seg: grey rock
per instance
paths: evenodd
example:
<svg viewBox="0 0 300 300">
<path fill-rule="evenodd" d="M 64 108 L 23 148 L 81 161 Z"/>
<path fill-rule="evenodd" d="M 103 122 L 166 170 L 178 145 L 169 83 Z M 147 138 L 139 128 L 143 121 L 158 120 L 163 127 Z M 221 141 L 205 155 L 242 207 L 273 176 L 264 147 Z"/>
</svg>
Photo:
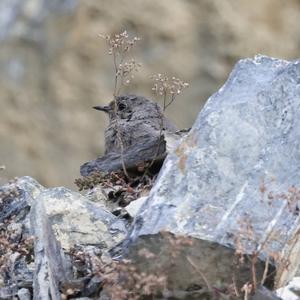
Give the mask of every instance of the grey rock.
<svg viewBox="0 0 300 300">
<path fill-rule="evenodd" d="M 26 257 L 17 252 L 16 252 L 11 255 L 10 254 L 9 260 L 11 272 L 10 276 L 12 273 L 13 275 L 13 279 L 15 284 L 16 283 L 18 287 L 30 288 L 32 287 L 34 272 L 34 263 L 32 262 L 28 262 L 28 258 L 26 261 Z"/>
<path fill-rule="evenodd" d="M 109 200 L 109 195 L 110 193 L 114 193 L 115 189 L 115 186 L 114 188 L 108 187 L 103 188 L 99 186 L 97 186 L 92 189 L 87 191 L 85 195 L 85 196 L 88 200 L 96 203 L 102 207 L 102 208 L 111 212 L 118 208 L 118 207 L 117 203 L 114 202 Z"/>
<path fill-rule="evenodd" d="M 29 204 L 29 205 L 33 204 L 34 200 L 41 192 L 45 190 L 45 188 L 39 183 L 36 180 L 29 176 L 21 176 L 23 177 L 19 177 L 14 185 L 16 186 L 24 192 L 26 196 L 26 200 Z"/>
<path fill-rule="evenodd" d="M 300 297 L 300 277 L 294 277 L 287 285 L 281 288 L 276 290 L 276 294 L 284 300 L 298 300 Z"/>
<path fill-rule="evenodd" d="M 141 197 L 136 200 L 130 202 L 125 208 L 125 209 L 129 215 L 133 218 L 135 217 L 140 209 L 144 204 L 146 201 L 147 197 Z"/>
<path fill-rule="evenodd" d="M 185 134 L 189 132 L 190 129 L 181 129 L 183 130 L 179 130 L 174 133 L 173 132 L 163 131 L 164 141 L 165 139 L 166 145 L 166 153 L 168 153 L 172 152 L 179 143 L 179 141 Z"/>
<path fill-rule="evenodd" d="M 17 220 L 22 220 L 26 217 L 31 204 L 32 204 L 33 198 L 37 196 L 43 189 L 43 187 L 33 179 L 29 177 L 22 177 L 18 178 L 16 182 L 9 183 L 4 185 L 0 187 L 0 193 L 4 194 L 13 191 L 11 195 L 1 197 L 0 208 L 1 206 L 0 215 L 0 223 L 7 219 L 13 216 Z M 14 195 L 16 191 L 19 195 Z"/>
<path fill-rule="evenodd" d="M 104 281 L 98 276 L 93 276 L 91 280 L 89 282 L 86 287 L 85 295 L 87 296 L 91 296 L 99 293 L 99 292 L 101 288 L 101 283 Z"/>
<path fill-rule="evenodd" d="M 101 293 L 99 300 L 111 300 L 111 298 L 104 289 Z"/>
<path fill-rule="evenodd" d="M 112 247 L 123 239 L 127 232 L 123 222 L 108 211 L 103 209 L 99 204 L 89 201 L 79 193 L 70 190 L 63 187 L 44 190 L 35 201 L 40 201 L 44 202 L 46 213 L 51 222 L 57 238 L 65 249 L 69 249 L 76 244 L 83 245 L 97 245 L 102 248 L 105 249 Z"/>
<path fill-rule="evenodd" d="M 280 300 L 283 298 L 280 298 L 273 292 L 262 286 L 259 286 L 252 297 L 249 299 L 254 300 Z"/>
<path fill-rule="evenodd" d="M 30 209 L 35 197 L 44 189 L 40 184 L 30 177 L 21 177 L 15 181 L 4 185 L 0 187 L 0 213 L 0 222 L 4 222 L 0 225 L 1 231 L 4 231 L 9 237 L 9 241 L 18 245 L 23 244 L 24 240 L 30 237 L 31 233 L 29 214 Z M 18 251 L 8 251 L 5 255 L 6 261 L 9 265 L 10 272 L 1 272 L 0 277 L 0 282 L 5 282 L 6 284 L 12 281 L 19 288 L 27 288 L 32 287 L 33 279 L 33 264 L 23 255 Z M 11 221 L 7 223 L 5 222 L 11 219 Z M 9 286 L 4 289 L 9 290 Z M 2 193 L 10 193 L 7 195 Z"/>
<path fill-rule="evenodd" d="M 230 283 L 234 272 L 239 285 L 252 280 L 249 263 L 236 271 L 232 265 L 238 240 L 243 246 L 243 252 L 249 254 L 258 251 L 260 255 L 256 266 L 258 279 L 262 276 L 266 259 L 272 251 L 291 261 L 287 269 L 282 269 L 278 263 L 270 264 L 271 272 L 276 268 L 277 285 L 281 286 L 294 275 L 299 264 L 299 240 L 297 234 L 299 226 L 298 199 L 288 205 L 284 197 L 296 198 L 300 177 L 300 61 L 288 61 L 261 56 L 257 56 L 253 59 L 243 59 L 236 65 L 225 85 L 209 99 L 188 135 L 183 140 L 173 153 L 168 155 L 156 184 L 153 188 L 147 201 L 137 216 L 131 233 L 125 245 L 129 246 L 129 256 L 135 259 L 139 250 L 146 248 L 160 257 L 160 268 L 170 274 L 170 281 L 184 288 L 200 282 L 203 286 L 208 281 L 212 285 L 220 281 Z M 172 235 L 189 237 L 194 245 L 183 246 L 175 265 L 171 264 L 170 253 L 174 247 L 169 235 L 161 234 L 162 230 L 168 232 Z M 136 264 L 150 270 L 158 266 L 152 259 L 150 264 L 144 258 L 136 259 Z M 246 236 L 241 232 L 247 223 L 251 226 L 254 237 Z M 275 279 L 270 276 L 270 285 Z M 206 280 L 198 274 L 205 274 Z"/>
<path fill-rule="evenodd" d="M 14 187 L 20 192 L 18 197 L 11 197 L 1 202 L 0 221 L 1 221 L 13 216 L 18 219 L 22 219 L 22 223 L 14 223 L 9 226 L 7 230 L 14 230 L 17 237 L 20 236 L 21 227 L 25 224 L 26 230 L 30 227 L 28 215 L 29 209 L 39 201 L 44 203 L 45 209 L 48 216 L 54 229 L 56 236 L 64 248 L 68 249 L 76 243 L 82 245 L 101 245 L 106 249 L 121 241 L 127 232 L 122 221 L 113 215 L 101 204 L 90 201 L 79 193 L 70 190 L 63 187 L 46 189 L 30 177 L 26 176 L 20 178 L 14 183 L 8 184 L 1 187 L 0 191 L 6 191 Z"/>
<path fill-rule="evenodd" d="M 60 300 L 59 283 L 64 282 L 71 279 L 71 267 L 66 259 L 62 248 L 55 236 L 51 221 L 47 214 L 45 207 L 45 201 L 38 199 L 34 204 L 30 212 L 31 220 L 32 232 L 35 238 L 34 248 L 35 260 L 35 270 L 33 288 L 33 299 L 37 300 L 48 299 Z"/>
<path fill-rule="evenodd" d="M 5 287 L 1 287 L 0 290 L 0 299 L 9 299 L 9 300 L 13 298 L 13 296 L 17 295 L 18 289 L 17 285 L 13 284 L 13 285 Z"/>
<path fill-rule="evenodd" d="M 72 248 L 79 247 L 84 254 L 89 257 L 92 269 L 96 272 L 98 257 L 108 255 L 105 251 L 119 243 L 127 233 L 124 222 L 106 210 L 98 203 L 90 201 L 79 193 L 70 190 L 63 187 L 46 189 L 29 177 L 23 177 L 0 188 L 1 193 L 0 206 L 0 218 L 4 223 L 0 225 L 0 229 L 6 233 L 10 242 L 20 245 L 20 250 L 10 250 L 5 256 L 8 268 L 6 272 L 1 272 L 0 277 L 1 286 L 0 291 L 0 299 L 9 299 L 17 294 L 21 288 L 33 289 L 33 299 L 51 299 L 60 299 L 60 292 L 59 288 L 62 284 L 69 285 L 77 282 L 90 295 L 97 293 L 99 285 L 96 277 L 90 281 L 89 286 L 85 286 L 89 281 L 85 278 L 75 278 L 71 264 L 72 260 L 67 252 Z M 34 255 L 29 247 L 28 252 L 24 254 L 23 250 L 25 238 L 32 236 L 34 241 Z M 7 195 L 6 191 L 17 191 L 17 194 L 11 194 Z"/>
<path fill-rule="evenodd" d="M 11 239 L 16 240 L 20 240 L 23 230 L 22 226 L 23 227 L 21 223 L 12 223 L 7 226 L 7 231 L 10 235 Z"/>
<path fill-rule="evenodd" d="M 19 290 L 17 294 L 17 295 L 19 299 L 20 300 L 31 300 L 32 298 L 31 299 L 31 294 L 29 290 L 24 288 L 23 288 Z"/>
</svg>

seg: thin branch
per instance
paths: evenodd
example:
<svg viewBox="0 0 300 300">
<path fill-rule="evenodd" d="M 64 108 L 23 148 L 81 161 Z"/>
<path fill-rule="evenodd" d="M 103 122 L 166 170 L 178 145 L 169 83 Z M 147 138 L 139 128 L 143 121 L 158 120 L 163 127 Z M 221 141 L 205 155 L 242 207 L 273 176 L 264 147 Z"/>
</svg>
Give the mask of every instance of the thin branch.
<svg viewBox="0 0 300 300">
<path fill-rule="evenodd" d="M 113 60 L 115 71 L 115 75 L 114 90 L 113 95 L 115 102 L 116 100 L 117 95 L 118 83 L 118 71 L 117 62 L 116 53 L 117 52 L 113 51 Z"/>
<path fill-rule="evenodd" d="M 201 270 L 200 270 L 189 256 L 186 257 L 188 261 L 193 268 L 196 272 L 197 273 L 199 274 L 207 286 L 207 287 L 209 291 L 213 291 L 212 287 L 207 279 Z"/>
<path fill-rule="evenodd" d="M 113 95 L 115 103 L 114 108 L 114 112 L 116 120 L 117 136 L 120 147 L 120 151 L 122 167 L 124 173 L 127 178 L 127 179 L 131 179 L 127 171 L 124 159 L 124 145 L 122 139 L 121 131 L 120 127 L 117 102 L 117 97 L 119 96 L 123 82 L 124 70 L 119 67 L 124 63 L 124 62 L 126 55 L 124 44 L 121 45 L 121 50 L 118 52 L 118 49 L 113 48 L 112 50 L 114 69 L 115 69 L 115 73 L 114 90 Z M 120 56 L 119 62 L 118 59 L 118 54 L 119 52 Z M 119 80 L 120 78 L 121 82 Z"/>
<path fill-rule="evenodd" d="M 254 290 L 256 290 L 257 286 L 257 281 L 256 270 L 257 258 L 259 253 L 258 252 L 254 252 L 252 256 L 251 262 L 251 266 L 252 278 Z"/>
<path fill-rule="evenodd" d="M 265 266 L 263 276 L 261 281 L 261 285 L 264 285 L 266 279 L 268 274 L 269 266 L 270 257 L 268 255 L 267 258 L 265 262 Z"/>
<path fill-rule="evenodd" d="M 236 296 L 239 297 L 240 297 L 240 294 L 238 290 L 236 282 L 235 276 L 234 273 L 232 277 L 233 287 L 234 291 Z"/>
<path fill-rule="evenodd" d="M 176 97 L 175 98 L 175 94 L 172 94 L 170 102 L 166 105 L 165 105 L 164 109 L 165 111 L 167 107 L 171 105 L 174 101 Z"/>
</svg>

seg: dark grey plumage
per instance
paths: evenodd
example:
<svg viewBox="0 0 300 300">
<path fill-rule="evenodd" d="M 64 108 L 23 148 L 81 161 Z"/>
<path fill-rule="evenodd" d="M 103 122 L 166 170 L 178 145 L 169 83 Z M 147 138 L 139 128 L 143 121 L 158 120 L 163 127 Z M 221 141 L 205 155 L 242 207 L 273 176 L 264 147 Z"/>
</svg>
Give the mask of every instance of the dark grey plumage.
<svg viewBox="0 0 300 300">
<path fill-rule="evenodd" d="M 86 176 L 95 171 L 115 171 L 122 168 L 122 163 L 120 139 L 118 133 L 120 134 L 123 146 L 123 158 L 126 168 L 133 168 L 142 162 L 148 162 L 154 160 L 162 162 L 166 154 L 166 140 L 163 136 L 172 135 L 177 136 L 178 131 L 175 125 L 164 116 L 162 109 L 158 104 L 144 97 L 133 95 L 126 95 L 117 97 L 116 101 L 112 101 L 108 106 L 94 106 L 95 109 L 105 112 L 109 118 L 109 124 L 105 132 L 105 155 L 82 165 L 80 169 L 81 175 Z"/>
<path fill-rule="evenodd" d="M 178 129 L 164 116 L 162 109 L 158 104 L 144 97 L 132 95 L 124 95 L 126 96 L 121 96 L 116 99 L 117 109 L 117 117 L 115 111 L 115 102 L 113 101 L 107 106 L 96 106 L 95 109 L 101 110 L 107 113 L 109 117 L 109 124 L 105 132 L 105 154 L 112 152 L 121 152 L 120 140 L 117 136 L 117 131 L 119 130 L 123 145 L 124 150 L 129 147 L 135 145 L 138 147 L 144 142 L 149 140 L 158 141 L 161 134 L 161 126 L 163 131 L 175 133 Z"/>
</svg>

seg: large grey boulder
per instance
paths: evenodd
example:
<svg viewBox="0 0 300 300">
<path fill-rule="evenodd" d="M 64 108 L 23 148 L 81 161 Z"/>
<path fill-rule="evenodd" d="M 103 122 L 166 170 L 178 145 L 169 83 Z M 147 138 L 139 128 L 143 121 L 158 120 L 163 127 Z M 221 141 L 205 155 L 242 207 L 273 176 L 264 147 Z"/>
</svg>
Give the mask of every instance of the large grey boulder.
<svg viewBox="0 0 300 300">
<path fill-rule="evenodd" d="M 277 290 L 276 289 L 276 293 L 281 299 L 286 300 L 299 300 L 300 296 L 300 277 L 294 277 L 287 285 Z"/>
<path fill-rule="evenodd" d="M 0 273 L 0 299 L 9 299 L 20 294 L 23 298 L 33 289 L 33 299 L 61 299 L 62 284 L 69 285 L 80 285 L 83 291 L 86 284 L 87 288 L 83 293 L 92 294 L 101 288 L 97 277 L 91 274 L 82 278 L 77 274 L 76 266 L 71 263 L 72 254 L 78 248 L 89 261 L 98 261 L 101 255 L 107 255 L 107 250 L 119 243 L 127 235 L 127 230 L 123 221 L 115 216 L 98 203 L 90 201 L 79 193 L 75 192 L 63 187 L 53 188 L 45 188 L 30 177 L 26 176 L 0 187 L 0 228 L 1 234 L 0 238 L 1 270 L 10 270 Z M 92 285 L 96 286 L 93 291 Z"/>
<path fill-rule="evenodd" d="M 145 269 L 154 270 L 159 268 L 169 275 L 169 285 L 185 288 L 198 284 L 212 287 L 221 282 L 230 284 L 234 281 L 238 286 L 254 280 L 251 271 L 251 256 L 258 254 L 259 258 L 256 264 L 256 279 L 260 280 L 265 269 L 265 261 L 270 257 L 269 276 L 269 285 L 282 285 L 295 273 L 299 262 L 299 210 L 298 206 L 300 174 L 300 61 L 291 62 L 257 55 L 254 59 L 244 59 L 238 62 L 224 86 L 210 98 L 198 117 L 191 131 L 165 161 L 159 177 L 146 202 L 140 210 L 128 240 L 129 256 Z M 170 239 L 171 235 L 189 237 L 193 245 L 183 242 L 175 263 L 172 259 L 174 244 Z M 236 250 L 249 255 L 242 267 L 234 267 Z M 155 263 L 155 257 L 150 260 L 143 257 L 139 260 L 137 255 L 144 247 L 151 251 L 160 263 Z M 279 258 L 283 258 L 290 263 L 284 266 Z"/>
<path fill-rule="evenodd" d="M 0 299 L 11 299 L 18 294 L 19 288 L 32 288 L 34 269 L 34 261 L 30 258 L 32 253 L 30 239 L 32 229 L 30 223 L 29 213 L 31 206 L 36 198 L 45 188 L 29 176 L 25 176 L 15 181 L 13 181 L 0 187 L 0 230 L 1 234 L 0 243 L 1 270 L 0 275 Z"/>
<path fill-rule="evenodd" d="M 122 240 L 127 232 L 125 225 L 122 221 L 96 203 L 88 200 L 79 193 L 70 190 L 62 187 L 46 189 L 40 193 L 33 205 L 30 212 L 31 216 L 31 224 L 32 232 L 35 238 L 35 273 L 33 285 L 34 299 L 60 299 L 60 283 L 73 282 L 75 278 L 72 272 L 72 266 L 66 257 L 65 252 L 79 245 L 85 247 L 94 246 L 103 251 L 107 250 L 114 246 Z"/>
<path fill-rule="evenodd" d="M 80 194 L 63 187 L 54 188 L 48 189 L 41 193 L 37 199 L 35 205 L 38 205 L 38 202 L 43 202 L 46 214 L 49 219 L 56 236 L 63 248 L 68 250 L 75 245 L 94 245 L 104 249 L 109 249 L 121 241 L 125 236 L 127 232 L 124 222 L 100 206 L 102 205 L 90 201 Z M 33 210 L 34 214 L 38 216 L 40 212 Z"/>
</svg>

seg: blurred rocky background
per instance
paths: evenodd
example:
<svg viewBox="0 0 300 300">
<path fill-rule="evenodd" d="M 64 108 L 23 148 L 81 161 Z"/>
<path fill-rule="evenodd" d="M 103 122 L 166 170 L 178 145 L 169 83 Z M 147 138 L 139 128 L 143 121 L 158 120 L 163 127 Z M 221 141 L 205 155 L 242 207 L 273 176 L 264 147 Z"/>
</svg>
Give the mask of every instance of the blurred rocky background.
<svg viewBox="0 0 300 300">
<path fill-rule="evenodd" d="M 113 86 L 113 73 L 111 57 L 107 55 L 105 42 L 97 34 L 113 34 L 127 29 L 131 36 L 138 36 L 142 38 L 134 54 L 143 67 L 127 91 L 151 97 L 151 83 L 149 76 L 156 73 L 165 73 L 177 76 L 190 83 L 190 88 L 169 108 L 168 115 L 180 127 L 189 127 L 209 96 L 223 84 L 236 61 L 243 57 L 251 57 L 258 53 L 289 59 L 300 57 L 300 0 L 262 0 L 206 0 L 129 0 L 0 0 L 0 163 L 6 166 L 5 172 L 1 172 L 1 177 L 31 175 L 47 186 L 60 185 L 71 186 L 75 178 L 79 176 L 79 165 L 103 153 L 103 130 L 107 123 L 105 116 L 90 108 L 94 105 L 111 101 Z"/>
</svg>

